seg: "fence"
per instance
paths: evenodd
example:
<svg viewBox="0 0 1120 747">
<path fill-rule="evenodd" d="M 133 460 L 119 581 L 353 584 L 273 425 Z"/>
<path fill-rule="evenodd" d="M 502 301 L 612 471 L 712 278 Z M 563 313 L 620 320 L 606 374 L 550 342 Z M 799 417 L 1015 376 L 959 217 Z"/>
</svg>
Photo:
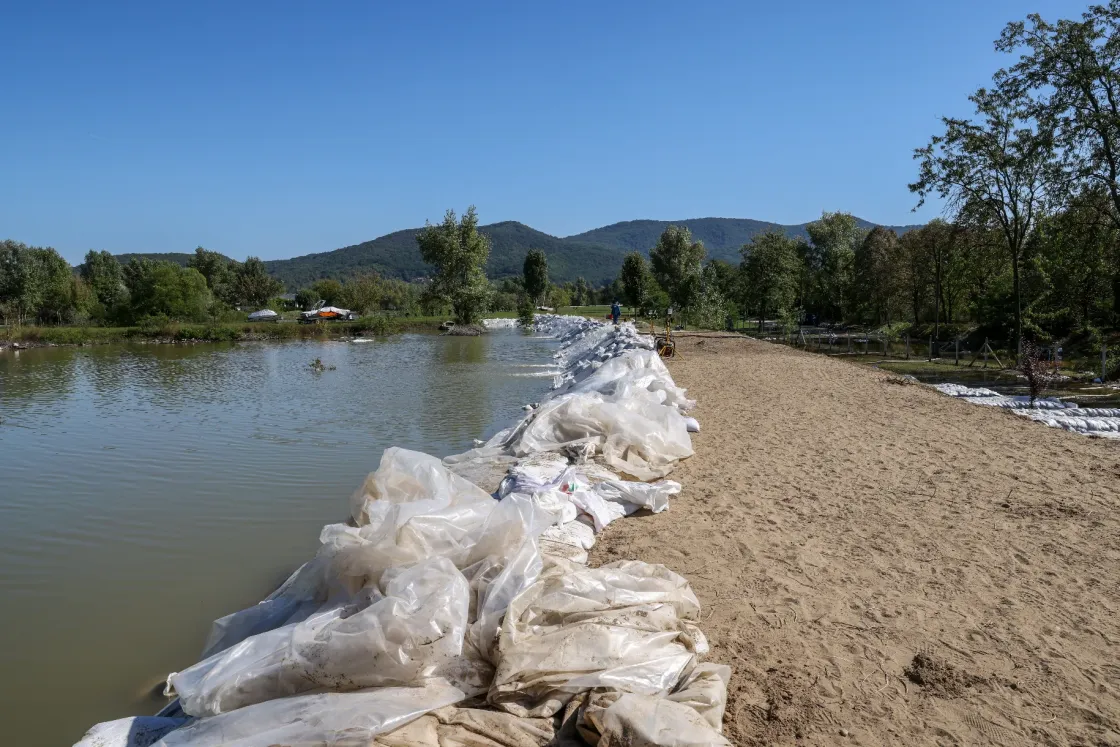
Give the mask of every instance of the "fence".
<svg viewBox="0 0 1120 747">
<path fill-rule="evenodd" d="M 944 341 L 912 339 L 906 334 L 896 336 L 855 330 L 839 330 L 820 327 L 801 327 L 795 330 L 781 330 L 767 322 L 760 333 L 757 323 L 751 328 L 738 330 L 755 338 L 834 356 L 870 356 L 908 360 L 921 360 L 947 362 L 956 365 L 979 365 L 986 368 L 990 365 L 1003 368 L 1002 361 L 986 340 L 979 348 L 973 348 L 965 337 Z"/>
</svg>

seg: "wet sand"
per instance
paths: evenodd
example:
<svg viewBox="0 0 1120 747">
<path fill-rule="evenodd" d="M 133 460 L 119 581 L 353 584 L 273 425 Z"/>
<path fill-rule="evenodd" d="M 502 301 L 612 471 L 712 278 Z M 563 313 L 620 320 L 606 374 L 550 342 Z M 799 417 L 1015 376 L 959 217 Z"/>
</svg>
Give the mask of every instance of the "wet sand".
<svg viewBox="0 0 1120 747">
<path fill-rule="evenodd" d="M 665 513 L 613 523 L 591 553 L 593 565 L 624 557 L 662 563 L 688 577 L 705 608 L 703 626 L 712 644 L 711 658 L 734 668 L 724 733 L 736 744 L 1000 744 L 1095 745 L 1120 743 L 1120 444 L 1052 429 L 992 408 L 972 406 L 857 364 L 736 337 L 681 337 L 681 357 L 669 362 L 674 379 L 699 401 L 695 454 L 671 475 L 685 486 Z"/>
</svg>

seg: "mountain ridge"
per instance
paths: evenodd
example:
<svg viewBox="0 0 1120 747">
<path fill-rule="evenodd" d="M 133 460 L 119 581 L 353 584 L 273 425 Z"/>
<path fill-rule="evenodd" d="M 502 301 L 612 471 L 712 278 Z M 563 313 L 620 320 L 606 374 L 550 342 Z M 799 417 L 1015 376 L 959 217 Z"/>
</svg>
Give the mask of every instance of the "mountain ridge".
<svg viewBox="0 0 1120 747">
<path fill-rule="evenodd" d="M 737 263 L 740 259 L 739 250 L 755 236 L 770 230 L 779 230 L 792 237 L 807 238 L 806 223 L 786 225 L 752 219 L 707 217 L 670 221 L 643 219 L 619 222 L 566 237 L 553 236 L 516 221 L 504 221 L 480 226 L 479 230 L 490 238 L 492 247 L 486 270 L 491 279 L 520 274 L 525 253 L 531 248 L 544 250 L 548 257 L 550 278 L 558 282 L 572 281 L 581 276 L 594 285 L 608 283 L 617 276 L 626 253 L 637 250 L 646 256 L 666 227 L 673 224 L 688 227 L 694 238 L 704 243 L 708 257 Z M 431 268 L 421 259 L 416 239 L 421 228 L 407 228 L 350 246 L 264 262 L 270 273 L 281 280 L 290 291 L 324 278 L 345 279 L 358 274 L 376 272 L 382 275 L 411 281 L 431 275 Z M 154 254 L 118 254 L 122 259 L 130 256 L 161 257 L 182 264 L 188 255 L 180 253 Z M 886 226 L 900 234 L 920 226 Z M 867 230 L 879 224 L 857 218 L 859 225 Z"/>
</svg>

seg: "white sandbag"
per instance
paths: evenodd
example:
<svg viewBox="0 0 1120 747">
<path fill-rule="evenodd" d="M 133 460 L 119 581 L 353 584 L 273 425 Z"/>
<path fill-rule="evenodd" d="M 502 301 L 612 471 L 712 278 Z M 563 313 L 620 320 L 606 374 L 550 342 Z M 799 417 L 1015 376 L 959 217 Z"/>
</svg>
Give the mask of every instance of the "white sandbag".
<svg viewBox="0 0 1120 747">
<path fill-rule="evenodd" d="M 359 611 L 339 607 L 313 616 L 305 621 L 251 637 L 239 644 L 169 677 L 169 684 L 179 696 L 183 711 L 194 716 L 216 715 L 261 702 L 319 689 L 350 691 L 366 688 L 415 685 L 448 669 L 462 652 L 468 614 L 469 590 L 465 578 L 447 558 L 435 558 L 402 570 L 395 568 L 385 574 L 383 596 Z"/>
<path fill-rule="evenodd" d="M 723 718 L 727 701 L 727 688 L 731 674 L 730 666 L 712 663 L 700 663 L 667 699 L 686 705 L 699 714 L 715 731 L 722 731 Z"/>
<path fill-rule="evenodd" d="M 406 504 L 401 514 L 401 522 L 407 521 L 411 516 L 445 509 L 452 506 L 482 502 L 491 497 L 485 491 L 444 467 L 440 459 L 420 452 L 393 447 L 384 450 L 378 469 L 369 475 L 351 499 L 351 515 L 359 526 L 370 523 L 366 508 L 371 502 L 382 501 L 392 504 Z"/>
<path fill-rule="evenodd" d="M 541 747 L 555 745 L 556 730 L 552 719 L 535 719 L 519 718 L 503 712 L 450 706 L 434 711 L 395 731 L 376 737 L 369 747 Z"/>
<path fill-rule="evenodd" d="M 384 688 L 348 693 L 322 693 L 272 700 L 226 713 L 197 720 L 167 734 L 156 747 L 331 747 L 366 747 L 376 736 L 396 730 L 428 712 L 463 701 L 471 695 L 443 681 L 434 681 L 422 687 L 406 688 Z"/>
<path fill-rule="evenodd" d="M 684 704 L 660 697 L 629 693 L 598 693 L 592 696 L 581 716 L 580 732 L 589 743 L 604 747 L 730 747 L 730 742 L 693 709 Z"/>
<path fill-rule="evenodd" d="M 147 717 L 130 717 L 107 722 L 100 723 L 91 728 L 73 747 L 149 747 L 171 731 L 187 721 L 182 718 Z"/>
<path fill-rule="evenodd" d="M 665 393 L 665 403 L 685 412 L 695 407 L 695 401 L 687 398 L 684 389 L 677 386 L 660 356 L 652 350 L 635 349 L 626 351 L 616 357 L 609 359 L 584 378 L 573 383 L 568 392 L 595 392 L 606 395 L 616 395 L 627 389 L 634 391 L 643 390 Z"/>
<path fill-rule="evenodd" d="M 662 566 L 626 560 L 594 569 L 552 560 L 539 579 L 510 603 L 500 634 L 497 669 L 487 701 L 515 715 L 541 717 L 553 715 L 578 693 L 597 688 L 664 696 L 673 690 L 707 647 L 692 621 L 699 615 L 699 604 L 687 581 Z"/>
</svg>

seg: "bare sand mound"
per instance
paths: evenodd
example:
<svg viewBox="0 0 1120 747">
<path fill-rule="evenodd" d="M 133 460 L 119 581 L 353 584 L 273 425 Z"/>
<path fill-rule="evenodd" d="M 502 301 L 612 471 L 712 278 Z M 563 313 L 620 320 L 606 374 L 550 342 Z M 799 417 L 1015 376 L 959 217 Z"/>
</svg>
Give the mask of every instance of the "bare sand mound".
<svg viewBox="0 0 1120 747">
<path fill-rule="evenodd" d="M 1004 412 L 952 400 L 925 387 L 889 385 L 874 369 L 750 340 L 713 336 L 680 339 L 681 357 L 670 363 L 674 379 L 700 401 L 696 453 L 673 474 L 685 487 L 668 512 L 610 525 L 591 555 L 594 564 L 627 557 L 662 563 L 688 577 L 709 616 L 703 624 L 713 643 L 712 659 L 734 666 L 725 734 L 737 744 L 999 744 L 1120 745 L 1120 445 L 1045 427 Z"/>
</svg>

